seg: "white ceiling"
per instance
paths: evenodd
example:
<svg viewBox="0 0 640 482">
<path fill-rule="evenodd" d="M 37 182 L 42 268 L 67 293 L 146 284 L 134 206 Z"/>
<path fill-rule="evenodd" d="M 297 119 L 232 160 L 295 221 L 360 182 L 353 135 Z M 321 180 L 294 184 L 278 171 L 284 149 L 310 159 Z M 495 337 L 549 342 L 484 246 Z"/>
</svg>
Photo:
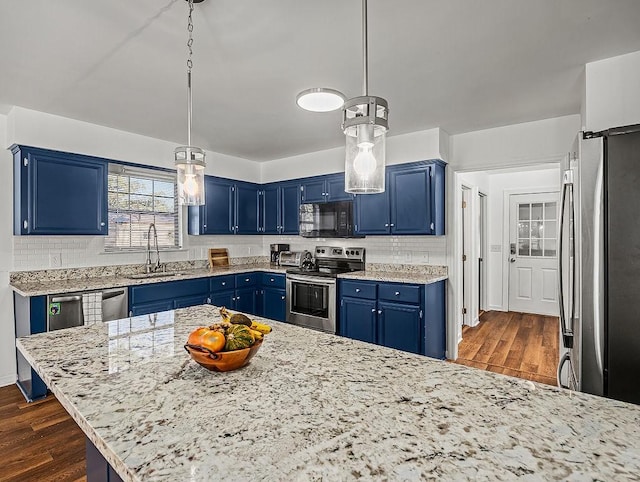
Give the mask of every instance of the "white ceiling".
<svg viewBox="0 0 640 482">
<path fill-rule="evenodd" d="M 580 112 L 584 67 L 587 62 L 640 50 L 640 0 L 369 0 L 370 94 L 385 97 L 390 103 L 390 136 L 439 126 L 451 134 Z M 324 86 L 338 89 L 349 97 L 361 95 L 362 78 L 360 0 L 208 0 L 195 6 L 193 143 L 212 150 L 257 161 L 264 161 L 343 145 L 339 112 L 317 114 L 304 111 L 295 106 L 295 94 L 309 87 Z M 99 1 L 75 0 L 3 0 L 0 4 L 0 104 L 21 106 L 184 144 L 186 140 L 186 29 L 187 3 L 183 0 L 121 0 Z"/>
</svg>

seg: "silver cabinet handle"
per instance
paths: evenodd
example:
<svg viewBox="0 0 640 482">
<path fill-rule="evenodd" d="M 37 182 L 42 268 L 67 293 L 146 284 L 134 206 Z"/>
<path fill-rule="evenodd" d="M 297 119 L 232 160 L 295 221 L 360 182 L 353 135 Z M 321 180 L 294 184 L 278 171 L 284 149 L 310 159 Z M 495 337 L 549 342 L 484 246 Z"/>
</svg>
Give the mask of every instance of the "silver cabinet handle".
<svg viewBox="0 0 640 482">
<path fill-rule="evenodd" d="M 251 279 L 247 278 L 246 277 L 245 282 L 249 282 L 250 280 Z"/>
<path fill-rule="evenodd" d="M 387 223 L 385 223 L 385 227 L 389 227 L 389 224 Z"/>
<path fill-rule="evenodd" d="M 281 296 L 281 299 L 284 300 L 285 300 L 285 296 Z"/>
<path fill-rule="evenodd" d="M 105 222 L 101 222 L 100 225 L 102 227 L 106 226 L 105 225 Z"/>
<path fill-rule="evenodd" d="M 221 285 L 224 286 L 226 285 L 226 282 L 222 282 Z"/>
<path fill-rule="evenodd" d="M 398 292 L 397 290 L 395 293 L 395 296 L 399 296 L 400 294 L 399 290 Z"/>
<path fill-rule="evenodd" d="M 355 291 L 356 293 L 360 293 L 358 292 L 362 291 L 358 288 L 356 288 Z"/>
<path fill-rule="evenodd" d="M 28 228 L 28 222 L 29 221 L 25 220 L 23 222 L 23 228 L 26 229 Z"/>
<path fill-rule="evenodd" d="M 390 226 L 393 227 L 396 225 L 393 223 L 391 223 Z"/>
<path fill-rule="evenodd" d="M 374 309 L 371 310 L 372 313 L 375 313 L 376 311 L 375 307 Z"/>
<path fill-rule="evenodd" d="M 382 310 L 378 310 L 378 313 L 379 315 L 382 314 Z"/>
<path fill-rule="evenodd" d="M 270 282 L 274 282 L 274 278 L 270 278 Z"/>
</svg>

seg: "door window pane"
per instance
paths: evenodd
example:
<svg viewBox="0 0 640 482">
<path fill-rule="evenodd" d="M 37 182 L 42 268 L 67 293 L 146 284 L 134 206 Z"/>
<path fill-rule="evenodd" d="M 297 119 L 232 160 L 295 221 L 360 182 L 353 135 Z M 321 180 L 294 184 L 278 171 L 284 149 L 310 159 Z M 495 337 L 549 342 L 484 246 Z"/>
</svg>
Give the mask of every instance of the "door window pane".
<svg viewBox="0 0 640 482">
<path fill-rule="evenodd" d="M 517 252 L 518 256 L 533 257 L 556 257 L 557 224 L 557 202 L 549 202 L 547 203 L 519 203 L 517 225 L 518 247 Z"/>
</svg>

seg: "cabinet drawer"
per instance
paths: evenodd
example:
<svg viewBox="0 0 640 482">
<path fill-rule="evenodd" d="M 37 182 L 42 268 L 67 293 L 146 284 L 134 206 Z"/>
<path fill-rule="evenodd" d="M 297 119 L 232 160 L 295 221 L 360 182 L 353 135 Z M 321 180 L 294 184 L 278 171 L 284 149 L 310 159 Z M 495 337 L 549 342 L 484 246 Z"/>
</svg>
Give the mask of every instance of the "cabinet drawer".
<svg viewBox="0 0 640 482">
<path fill-rule="evenodd" d="M 210 278 L 210 291 L 214 292 L 221 291 L 231 290 L 235 289 L 235 275 L 225 275 L 223 276 L 217 276 Z"/>
<path fill-rule="evenodd" d="M 357 281 L 350 281 L 344 280 L 341 281 L 340 294 L 341 297 L 346 296 L 358 298 L 372 299 L 376 299 L 376 283 Z"/>
<path fill-rule="evenodd" d="M 280 274 L 268 273 L 262 273 L 262 284 L 263 288 L 278 288 L 285 289 L 286 284 L 286 280 L 285 275 Z"/>
<path fill-rule="evenodd" d="M 378 285 L 378 298 L 384 300 L 420 304 L 421 287 L 418 285 L 396 284 L 390 284 L 382 283 Z"/>
<path fill-rule="evenodd" d="M 235 279 L 236 283 L 236 289 L 240 289 L 257 285 L 260 279 L 260 273 L 254 272 L 241 274 L 236 275 Z"/>
</svg>

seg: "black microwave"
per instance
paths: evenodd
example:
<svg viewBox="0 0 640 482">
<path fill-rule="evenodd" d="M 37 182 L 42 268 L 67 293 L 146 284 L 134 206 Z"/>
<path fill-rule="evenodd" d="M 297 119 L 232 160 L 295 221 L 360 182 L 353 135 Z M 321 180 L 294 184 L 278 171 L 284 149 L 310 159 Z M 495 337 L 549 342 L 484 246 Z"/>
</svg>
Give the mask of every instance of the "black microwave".
<svg viewBox="0 0 640 482">
<path fill-rule="evenodd" d="M 338 202 L 318 203 L 305 203 L 300 205 L 299 216 L 299 234 L 304 237 L 337 238 L 357 237 L 354 233 L 353 214 L 353 201 L 342 201 Z"/>
</svg>

